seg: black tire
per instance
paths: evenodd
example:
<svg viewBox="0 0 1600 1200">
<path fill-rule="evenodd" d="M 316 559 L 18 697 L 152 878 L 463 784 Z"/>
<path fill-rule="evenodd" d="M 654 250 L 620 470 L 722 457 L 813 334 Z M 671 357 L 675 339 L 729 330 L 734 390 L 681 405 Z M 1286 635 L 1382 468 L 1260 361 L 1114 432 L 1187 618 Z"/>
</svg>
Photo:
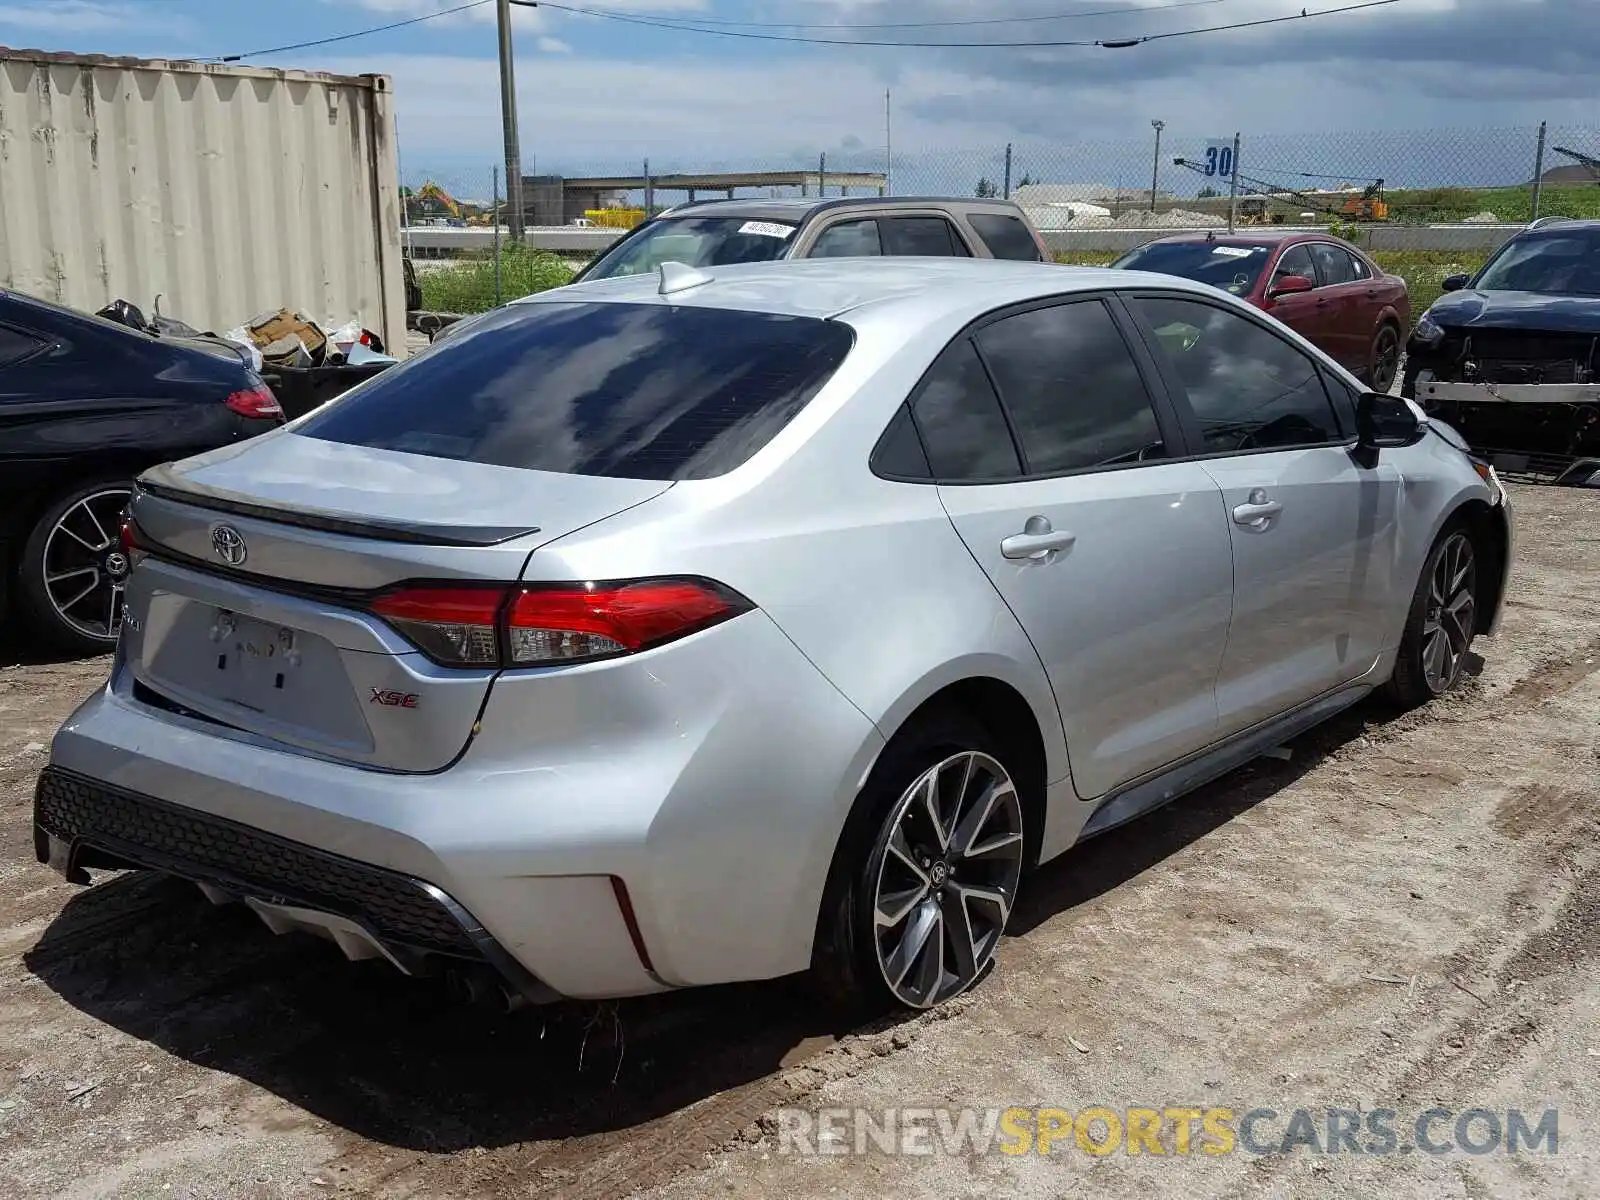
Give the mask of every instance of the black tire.
<svg viewBox="0 0 1600 1200">
<path fill-rule="evenodd" d="M 982 961 L 964 982 L 956 983 L 965 967 L 953 964 L 950 991 L 935 987 L 926 1003 L 911 1001 L 893 991 L 880 964 L 880 936 L 875 919 L 878 885 L 884 874 L 894 814 L 905 805 L 910 787 L 933 768 L 958 756 L 972 756 L 972 762 L 993 762 L 1016 792 L 1017 770 L 982 724 L 957 711 L 930 714 L 898 733 L 880 757 L 862 791 L 840 840 L 821 906 L 813 955 L 813 983 L 833 1010 L 856 1019 L 895 1007 L 921 1009 L 934 1007 L 970 988 L 987 974 L 1015 898 L 1015 887 L 1030 852 L 1022 816 L 1022 797 L 1016 796 L 1017 866 L 1008 886 L 985 881 L 997 891 L 1009 891 L 1004 911 L 988 907 L 989 919 L 984 920 Z M 948 880 L 939 873 L 939 887 L 926 898 L 945 910 L 944 889 L 960 888 L 955 872 L 977 862 L 976 857 L 951 866 Z M 938 930 L 941 946 L 937 976 L 944 973 L 946 936 L 955 937 L 956 925 L 940 916 Z M 964 900 L 960 919 L 969 934 L 967 944 L 977 950 L 977 922 Z M 962 822 L 953 815 L 950 823 L 952 844 Z M 971 775 L 974 795 L 982 784 L 982 775 Z M 988 827 L 990 833 L 1010 827 L 1009 815 L 1002 824 Z"/>
<path fill-rule="evenodd" d="M 107 653 L 114 649 L 120 617 L 121 581 L 126 578 L 127 565 L 118 545 L 119 523 L 113 519 L 116 492 L 131 494 L 132 482 L 125 477 L 109 476 L 82 482 L 50 504 L 38 518 L 24 542 L 17 566 L 17 605 L 19 613 L 33 633 L 52 648 L 65 653 L 82 655 Z M 74 605 L 57 604 L 71 598 L 58 582 L 54 599 L 47 578 L 47 555 L 71 555 L 66 563 L 55 562 L 57 576 L 62 569 L 94 570 L 93 584 L 105 593 L 103 598 L 92 593 Z M 93 550 L 65 531 L 55 534 L 60 545 L 52 544 L 52 536 L 65 519 L 82 541 L 101 548 Z M 86 573 L 72 582 L 72 591 L 91 580 Z M 98 635 L 94 631 L 98 624 L 106 626 Z"/>
<path fill-rule="evenodd" d="M 1399 372 L 1403 351 L 1399 327 L 1392 322 L 1385 321 L 1376 332 L 1369 353 L 1367 380 L 1373 391 L 1386 394 L 1390 391 Z"/>
<path fill-rule="evenodd" d="M 1448 692 L 1459 683 L 1475 632 L 1477 609 L 1477 570 L 1482 557 L 1465 526 L 1454 522 L 1441 533 L 1430 550 L 1414 592 L 1394 671 L 1386 687 L 1389 698 L 1402 709 L 1417 708 Z M 1465 563 L 1458 556 L 1463 545 L 1470 557 Z M 1440 670 L 1440 655 L 1449 655 L 1444 670 Z M 1465 575 L 1458 584 L 1456 575 Z"/>
</svg>

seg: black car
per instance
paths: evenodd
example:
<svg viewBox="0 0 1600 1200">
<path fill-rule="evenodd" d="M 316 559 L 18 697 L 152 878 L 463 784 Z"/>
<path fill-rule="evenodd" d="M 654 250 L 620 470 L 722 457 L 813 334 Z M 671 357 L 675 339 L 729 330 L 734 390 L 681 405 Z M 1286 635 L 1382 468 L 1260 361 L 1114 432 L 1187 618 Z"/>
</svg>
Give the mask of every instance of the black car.
<svg viewBox="0 0 1600 1200">
<path fill-rule="evenodd" d="M 247 352 L 222 341 L 160 337 L 0 288 L 0 620 L 23 619 L 35 635 L 66 651 L 105 651 L 115 644 L 128 559 L 119 540 L 121 517 L 134 477 L 149 466 L 230 444 L 282 424 L 282 408 L 248 363 Z"/>
<path fill-rule="evenodd" d="M 1457 275 L 1444 280 L 1445 294 L 1420 317 L 1408 343 L 1403 393 L 1457 428 L 1474 448 L 1505 470 L 1561 475 L 1575 459 L 1600 454 L 1600 221 L 1548 220 L 1537 222 L 1502 246 L 1475 276 Z"/>
</svg>

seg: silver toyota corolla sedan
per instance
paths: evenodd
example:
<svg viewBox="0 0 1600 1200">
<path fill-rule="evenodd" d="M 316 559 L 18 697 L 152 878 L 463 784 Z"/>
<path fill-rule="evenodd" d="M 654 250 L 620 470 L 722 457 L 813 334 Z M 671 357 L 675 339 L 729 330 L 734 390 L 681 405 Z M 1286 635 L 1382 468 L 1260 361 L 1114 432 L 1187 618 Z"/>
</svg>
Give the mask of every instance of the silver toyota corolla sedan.
<svg viewBox="0 0 1600 1200">
<path fill-rule="evenodd" d="M 143 866 L 194 880 L 213 900 L 243 900 L 274 930 L 307 930 L 416 974 L 444 969 L 508 1001 L 613 997 L 812 970 L 833 994 L 926 1009 L 969 988 L 991 965 L 1022 879 L 1035 865 L 1224 773 L 1382 687 L 1408 706 L 1445 692 L 1459 680 L 1474 636 L 1494 629 L 1511 556 L 1509 506 L 1495 473 L 1405 400 L 1376 396 L 1287 329 L 1223 293 L 1173 277 L 1030 264 L 908 259 L 763 264 L 586 283 L 509 305 L 284 430 L 145 474 L 123 536 L 135 563 L 112 677 L 57 734 L 35 798 L 37 855 L 81 883 L 92 868 Z"/>
</svg>

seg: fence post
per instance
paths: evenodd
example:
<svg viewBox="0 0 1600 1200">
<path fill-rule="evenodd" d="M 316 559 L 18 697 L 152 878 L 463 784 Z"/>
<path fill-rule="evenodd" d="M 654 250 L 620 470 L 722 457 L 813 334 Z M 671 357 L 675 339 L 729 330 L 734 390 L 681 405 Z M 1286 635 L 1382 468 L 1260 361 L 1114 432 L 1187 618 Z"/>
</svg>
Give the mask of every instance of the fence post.
<svg viewBox="0 0 1600 1200">
<path fill-rule="evenodd" d="M 825 169 L 826 157 L 825 152 L 819 154 L 818 191 L 818 198 L 825 196 Z"/>
<path fill-rule="evenodd" d="M 1547 129 L 1547 122 L 1541 121 L 1538 132 L 1531 207 L 1530 222 L 1539 218 L 1541 206 Z"/>
<path fill-rule="evenodd" d="M 1236 132 L 1233 144 L 1233 159 L 1231 177 L 1228 228 L 1230 234 L 1235 233 L 1237 213 L 1237 205 L 1239 182 L 1239 162 L 1241 142 L 1240 132 Z"/>
<path fill-rule="evenodd" d="M 491 210 L 494 222 L 493 251 L 493 268 L 495 307 L 499 307 L 502 302 L 501 247 L 499 167 L 492 167 L 492 183 L 493 197 Z"/>
<path fill-rule="evenodd" d="M 643 162 L 644 200 L 645 216 L 648 220 L 653 214 L 653 183 L 648 158 L 644 158 Z"/>
<path fill-rule="evenodd" d="M 1003 198 L 1010 200 L 1011 187 L 1013 152 L 1012 143 L 1007 143 L 1005 150 L 1003 192 Z"/>
</svg>

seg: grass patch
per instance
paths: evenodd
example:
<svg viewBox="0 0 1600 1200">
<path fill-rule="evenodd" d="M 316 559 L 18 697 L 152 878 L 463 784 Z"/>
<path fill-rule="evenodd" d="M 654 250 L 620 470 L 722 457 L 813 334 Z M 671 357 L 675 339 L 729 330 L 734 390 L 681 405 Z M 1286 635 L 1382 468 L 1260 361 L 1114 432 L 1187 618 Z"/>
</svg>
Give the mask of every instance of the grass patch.
<svg viewBox="0 0 1600 1200">
<path fill-rule="evenodd" d="M 1503 223 L 1526 223 L 1532 219 L 1532 187 L 1524 186 L 1484 189 L 1442 188 L 1395 190 L 1385 193 L 1391 220 L 1406 223 L 1445 223 L 1458 222 L 1482 212 L 1491 212 Z M 1540 215 L 1579 218 L 1600 218 L 1600 186 L 1589 184 L 1547 185 L 1541 195 Z"/>
<path fill-rule="evenodd" d="M 495 308 L 495 267 L 491 251 L 470 257 L 452 261 L 446 266 L 419 271 L 419 282 L 423 295 L 423 307 L 430 311 L 472 314 Z M 568 284 L 575 273 L 561 258 L 550 252 L 526 250 L 513 246 L 503 249 L 501 256 L 501 301 L 507 301 Z"/>
<path fill-rule="evenodd" d="M 1476 272 L 1487 259 L 1487 252 L 1463 251 L 1378 251 L 1369 255 L 1385 272 L 1401 276 L 1407 281 L 1414 321 L 1442 294 L 1442 281 L 1449 275 Z M 1056 254 L 1056 261 L 1068 265 L 1091 266 L 1108 266 L 1122 252 L 1082 250 Z"/>
</svg>

